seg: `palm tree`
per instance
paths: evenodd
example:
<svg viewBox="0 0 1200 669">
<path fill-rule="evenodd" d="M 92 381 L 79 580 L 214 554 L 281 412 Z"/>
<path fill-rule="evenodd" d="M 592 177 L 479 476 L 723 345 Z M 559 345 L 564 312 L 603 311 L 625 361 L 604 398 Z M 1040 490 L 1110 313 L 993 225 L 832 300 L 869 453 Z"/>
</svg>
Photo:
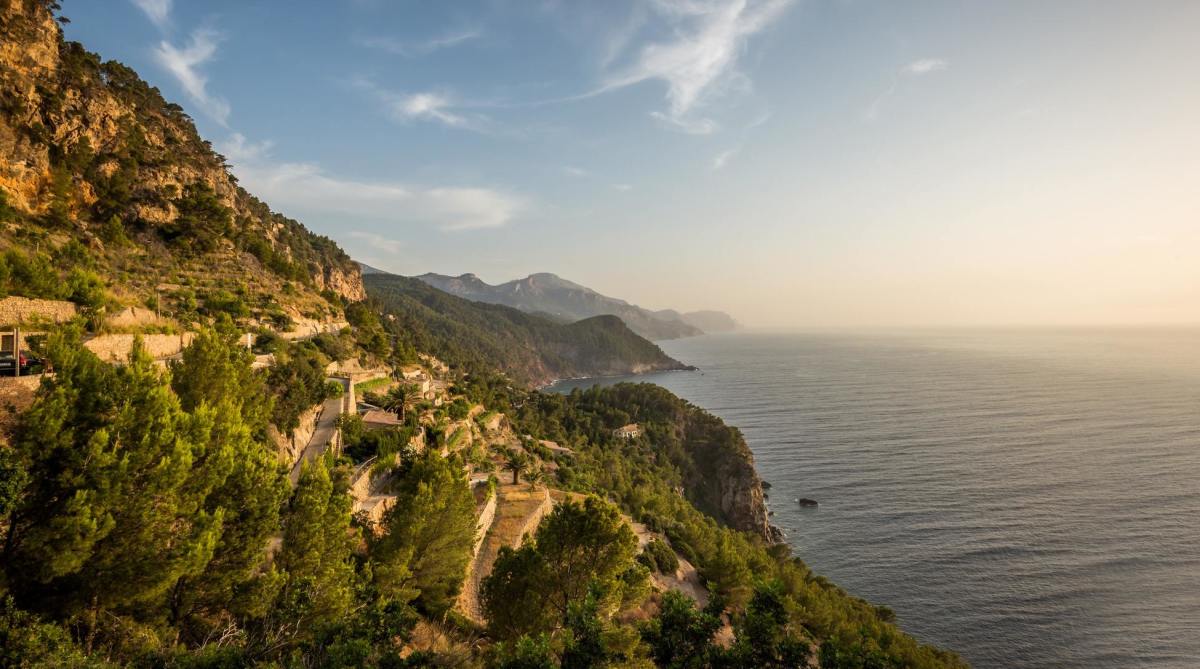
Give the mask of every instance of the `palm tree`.
<svg viewBox="0 0 1200 669">
<path fill-rule="evenodd" d="M 543 481 L 545 477 L 544 471 L 539 467 L 531 467 L 525 474 L 526 483 L 529 483 L 531 491 L 536 488 L 537 484 Z"/>
<path fill-rule="evenodd" d="M 505 454 L 505 458 L 504 469 L 513 473 L 513 485 L 519 484 L 520 475 L 529 469 L 529 460 L 525 453 L 512 449 L 508 449 Z"/>
<path fill-rule="evenodd" d="M 418 387 L 412 384 L 402 384 L 391 389 L 383 398 L 381 404 L 382 408 L 394 412 L 400 420 L 404 420 L 407 412 L 416 406 L 423 398 Z"/>
</svg>

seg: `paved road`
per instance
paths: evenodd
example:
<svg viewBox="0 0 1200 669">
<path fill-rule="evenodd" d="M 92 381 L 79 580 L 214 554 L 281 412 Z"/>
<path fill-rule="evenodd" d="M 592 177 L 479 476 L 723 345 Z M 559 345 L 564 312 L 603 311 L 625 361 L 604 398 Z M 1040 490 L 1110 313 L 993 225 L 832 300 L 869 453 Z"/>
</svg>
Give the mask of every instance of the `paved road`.
<svg viewBox="0 0 1200 669">
<path fill-rule="evenodd" d="M 337 422 L 342 412 L 344 399 L 342 395 L 326 400 L 323 404 L 313 433 L 290 473 L 289 477 L 293 485 L 297 483 L 304 463 L 324 454 L 337 432 Z M 348 383 L 340 379 L 330 379 L 344 384 Z"/>
</svg>

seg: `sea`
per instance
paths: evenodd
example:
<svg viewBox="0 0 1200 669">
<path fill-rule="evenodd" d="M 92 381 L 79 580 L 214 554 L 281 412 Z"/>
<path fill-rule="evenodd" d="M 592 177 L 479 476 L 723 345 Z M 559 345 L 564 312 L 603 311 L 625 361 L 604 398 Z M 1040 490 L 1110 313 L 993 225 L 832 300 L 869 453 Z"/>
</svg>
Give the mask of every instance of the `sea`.
<svg viewBox="0 0 1200 669">
<path fill-rule="evenodd" d="M 901 627 L 923 641 L 957 651 L 976 668 L 1200 668 L 1200 329 L 1124 329 L 742 332 L 659 342 L 665 352 L 700 371 L 559 382 L 554 391 L 625 381 L 657 383 L 741 429 L 754 454 L 759 474 L 768 482 L 772 522 L 783 529 L 797 557 L 851 593 L 895 610 Z M 814 498 L 820 506 L 804 509 L 795 499 Z"/>
</svg>

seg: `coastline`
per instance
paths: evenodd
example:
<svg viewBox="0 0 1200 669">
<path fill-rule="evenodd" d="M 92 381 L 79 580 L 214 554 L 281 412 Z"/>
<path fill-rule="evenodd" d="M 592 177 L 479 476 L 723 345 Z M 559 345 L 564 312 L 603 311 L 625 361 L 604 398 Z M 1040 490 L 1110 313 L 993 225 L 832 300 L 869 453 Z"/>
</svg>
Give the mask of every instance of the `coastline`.
<svg viewBox="0 0 1200 669">
<path fill-rule="evenodd" d="M 661 384 L 635 378 L 652 374 L 686 371 L 700 371 L 698 367 L 690 365 L 686 368 L 661 370 L 636 374 L 574 377 L 570 379 L 561 379 L 537 388 L 537 391 L 564 395 L 574 391 L 599 386 L 611 387 L 620 383 L 649 383 L 715 420 L 734 432 L 741 448 L 729 453 L 724 473 L 713 481 L 721 492 L 717 496 L 733 509 L 723 509 L 726 525 L 758 536 L 771 545 L 787 544 L 794 552 L 794 547 L 788 544 L 786 531 L 769 521 L 773 515 L 766 490 L 771 486 L 765 483 L 759 470 L 753 453 L 738 427 L 727 423 L 707 409 L 694 404 L 691 400 L 678 394 Z M 575 385 L 569 389 L 554 390 L 559 383 L 594 382 L 586 385 Z M 729 513 L 735 513 L 743 522 L 733 522 Z M 722 519 L 711 513 L 718 521 Z"/>
<path fill-rule="evenodd" d="M 693 365 L 685 365 L 681 367 L 650 370 L 620 374 L 579 376 L 553 379 L 545 383 L 534 385 L 533 390 L 544 392 L 553 392 L 553 386 L 567 382 L 595 380 L 599 383 L 591 385 L 602 385 L 601 381 L 616 379 L 621 379 L 632 376 L 647 376 L 653 374 L 683 372 L 698 372 L 702 370 L 698 367 Z"/>
</svg>

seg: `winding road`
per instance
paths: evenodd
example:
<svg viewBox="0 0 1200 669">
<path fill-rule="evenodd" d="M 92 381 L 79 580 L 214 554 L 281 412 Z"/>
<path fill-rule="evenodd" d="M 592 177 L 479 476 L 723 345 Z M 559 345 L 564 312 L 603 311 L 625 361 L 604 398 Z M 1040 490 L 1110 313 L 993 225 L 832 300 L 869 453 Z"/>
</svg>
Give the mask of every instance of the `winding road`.
<svg viewBox="0 0 1200 669">
<path fill-rule="evenodd" d="M 341 395 L 326 400 L 323 404 L 317 419 L 314 431 L 297 461 L 290 472 L 289 477 L 293 486 L 297 484 L 303 465 L 311 460 L 324 454 L 336 435 L 338 430 L 337 423 L 343 411 L 345 400 L 345 392 Z M 349 380 L 331 377 L 330 381 L 335 381 L 347 385 Z"/>
</svg>

